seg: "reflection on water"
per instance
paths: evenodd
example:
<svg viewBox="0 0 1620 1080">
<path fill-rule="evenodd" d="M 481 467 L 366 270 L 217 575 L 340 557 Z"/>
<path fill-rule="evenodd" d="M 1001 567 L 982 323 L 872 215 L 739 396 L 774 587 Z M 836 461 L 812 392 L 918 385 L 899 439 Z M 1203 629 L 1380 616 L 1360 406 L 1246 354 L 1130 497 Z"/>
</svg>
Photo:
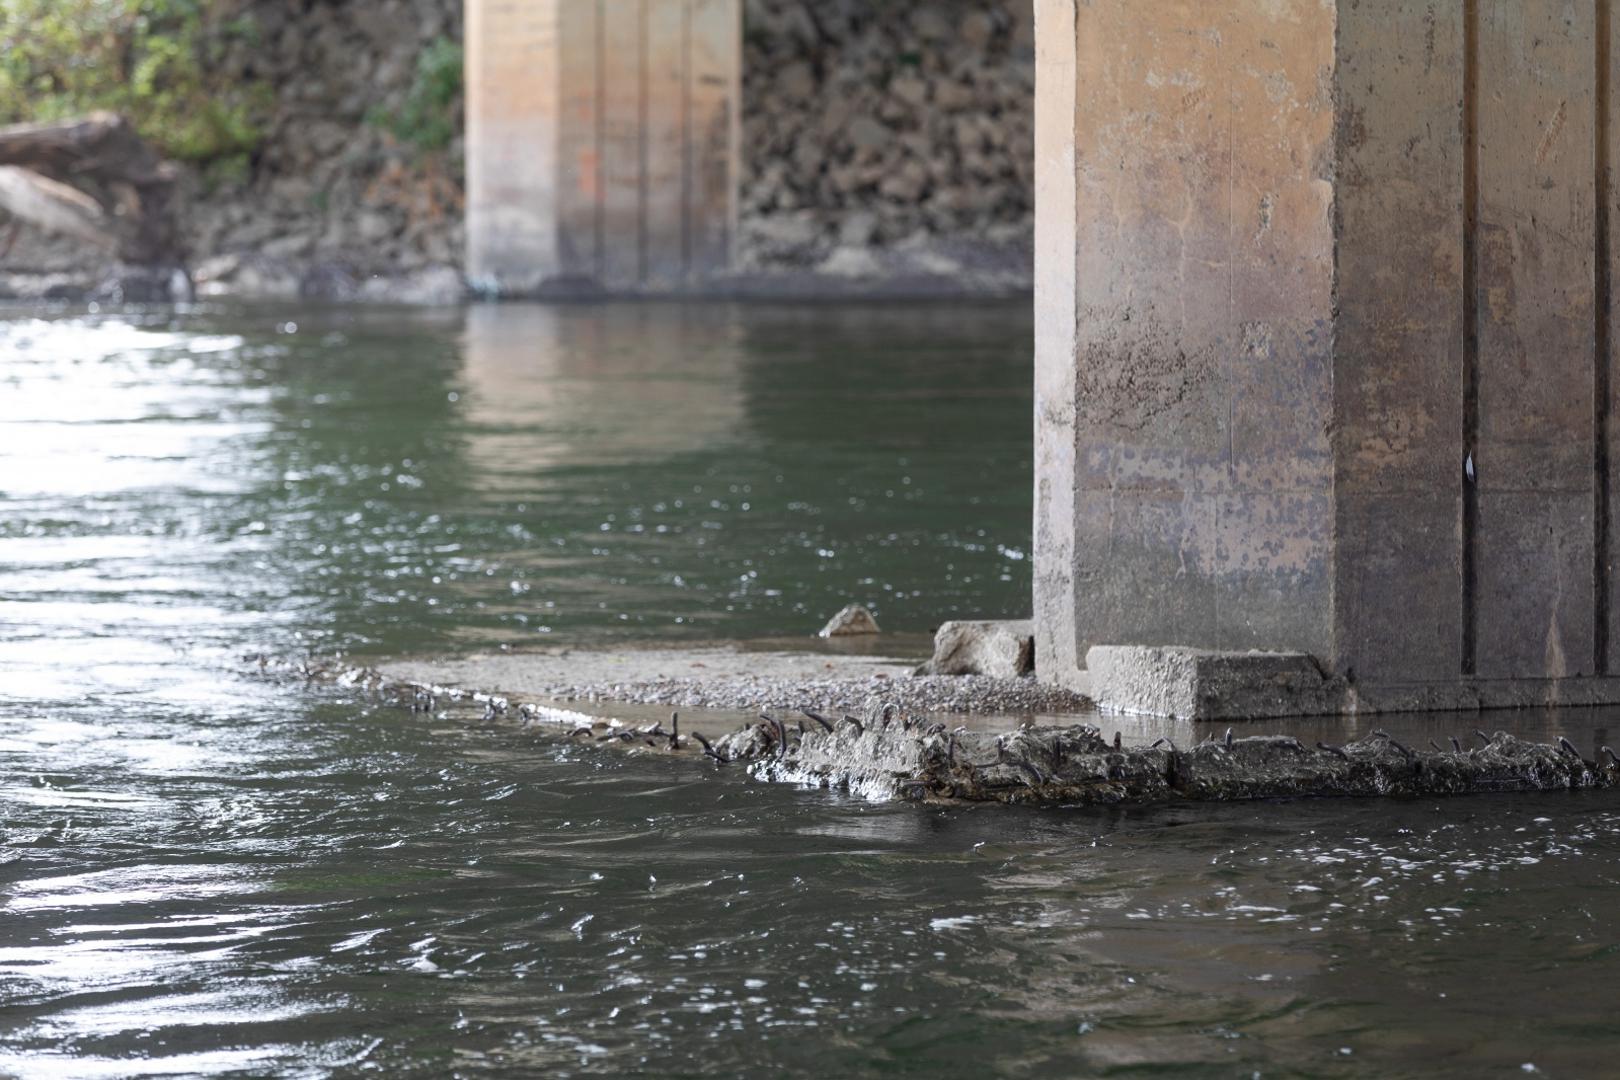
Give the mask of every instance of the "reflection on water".
<svg viewBox="0 0 1620 1080">
<path fill-rule="evenodd" d="M 1019 612 L 1028 590 L 1028 317 L 1018 308 L 800 309 L 658 305 L 388 313 L 258 308 L 0 323 L 0 1076 L 167 1075 L 1038 1075 L 1603 1075 L 1613 1070 L 1620 803 L 1612 794 L 1052 812 L 878 806 L 549 741 L 471 716 L 422 716 L 231 675 L 229 660 L 248 648 L 454 649 L 505 642 L 806 633 L 848 596 L 870 597 L 893 628 L 919 631 L 952 614 Z M 1616 714 L 1598 710 L 1512 717 L 1522 728 L 1604 740 Z M 1466 736 L 1475 719 L 1408 720 L 1409 738 Z M 1309 733 L 1340 739 L 1363 722 L 1323 721 Z"/>
<path fill-rule="evenodd" d="M 307 643 L 393 651 L 577 637 L 808 634 L 852 597 L 864 598 L 893 629 L 924 631 L 953 614 L 1019 614 L 1028 591 L 1028 315 L 1012 307 L 853 312 L 658 305 L 557 308 L 513 306 L 459 313 L 307 311 L 202 312 L 183 319 L 18 321 L 0 326 L 7 396 L 0 476 L 16 518 L 0 536 L 35 579 L 13 590 L 29 597 L 32 634 L 49 599 L 63 622 L 113 617 L 70 605 L 131 603 L 124 616 L 138 619 L 148 597 L 177 624 L 211 628 L 239 615 Z"/>
<path fill-rule="evenodd" d="M 635 306 L 583 309 L 519 305 L 476 307 L 467 314 L 462 377 L 467 464 L 484 493 L 528 493 L 536 472 L 609 465 L 632 466 L 652 460 L 746 448 L 748 413 L 743 374 L 751 357 L 735 311 L 723 307 Z M 550 429 L 544 443 L 534 439 L 537 420 Z"/>
</svg>

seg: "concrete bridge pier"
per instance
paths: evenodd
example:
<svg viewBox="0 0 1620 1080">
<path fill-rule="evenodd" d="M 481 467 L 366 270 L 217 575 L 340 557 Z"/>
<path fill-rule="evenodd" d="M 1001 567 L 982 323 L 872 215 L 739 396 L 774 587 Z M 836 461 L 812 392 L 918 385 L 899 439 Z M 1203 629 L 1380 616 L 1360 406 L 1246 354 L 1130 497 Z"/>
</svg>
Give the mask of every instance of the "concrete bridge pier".
<svg viewBox="0 0 1620 1080">
<path fill-rule="evenodd" d="M 1614 43 L 1609 1 L 1414 4 L 1382 0 L 1037 0 L 1037 666 L 1046 678 L 1084 679 L 1109 708 L 1194 717 L 1620 701 L 1620 635 L 1615 626 L 1613 280 Z"/>
<path fill-rule="evenodd" d="M 468 278 L 476 289 L 499 295 L 669 294 L 694 290 L 728 268 L 735 233 L 741 53 L 740 0 L 466 0 Z"/>
</svg>

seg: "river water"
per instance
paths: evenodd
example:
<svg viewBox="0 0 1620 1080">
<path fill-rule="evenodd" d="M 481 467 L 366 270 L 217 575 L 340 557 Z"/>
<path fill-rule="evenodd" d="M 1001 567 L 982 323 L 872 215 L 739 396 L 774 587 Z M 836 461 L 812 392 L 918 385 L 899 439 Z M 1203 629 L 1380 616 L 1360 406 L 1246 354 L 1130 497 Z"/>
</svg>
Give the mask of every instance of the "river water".
<svg viewBox="0 0 1620 1080">
<path fill-rule="evenodd" d="M 882 805 L 557 742 L 510 725 L 384 709 L 365 699 L 242 677 L 238 657 L 249 651 L 451 652 L 538 643 L 734 639 L 809 633 L 850 596 L 870 600 L 888 629 L 920 633 L 949 616 L 1021 614 L 1029 591 L 1029 316 L 1021 306 L 887 308 L 622 306 L 421 311 L 203 307 L 181 312 L 13 312 L 0 326 L 0 1076 L 898 1076 L 1600 1076 L 1620 1072 L 1620 794 L 1063 811 Z M 1605 732 L 1615 713 L 1525 717 L 1530 728 Z"/>
</svg>

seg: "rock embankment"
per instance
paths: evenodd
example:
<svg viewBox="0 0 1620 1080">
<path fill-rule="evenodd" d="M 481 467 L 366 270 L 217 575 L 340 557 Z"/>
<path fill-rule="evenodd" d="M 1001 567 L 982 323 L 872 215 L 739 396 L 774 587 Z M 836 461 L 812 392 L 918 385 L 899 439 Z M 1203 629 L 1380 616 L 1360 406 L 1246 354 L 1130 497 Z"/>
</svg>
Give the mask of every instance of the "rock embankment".
<svg viewBox="0 0 1620 1080">
<path fill-rule="evenodd" d="M 1034 56 L 1033 8 L 1015 0 L 948 0 L 901 4 L 851 0 L 747 0 L 740 259 L 744 272 L 808 271 L 835 278 L 954 279 L 990 292 L 1027 288 L 1032 276 Z"/>
<path fill-rule="evenodd" d="M 271 103 L 264 116 L 260 143 L 246 162 L 186 168 L 179 216 L 186 253 L 200 293 L 270 299 L 310 297 L 428 303 L 457 301 L 462 295 L 463 204 L 459 105 L 444 110 L 453 128 L 445 144 L 426 150 L 402 140 L 377 119 L 398 109 L 410 94 L 424 51 L 461 39 L 462 0 L 231 0 L 245 31 L 222 40 L 207 64 L 223 80 L 263 87 Z M 125 299 L 105 254 L 81 242 L 23 228 L 0 263 L 0 297 Z"/>
</svg>

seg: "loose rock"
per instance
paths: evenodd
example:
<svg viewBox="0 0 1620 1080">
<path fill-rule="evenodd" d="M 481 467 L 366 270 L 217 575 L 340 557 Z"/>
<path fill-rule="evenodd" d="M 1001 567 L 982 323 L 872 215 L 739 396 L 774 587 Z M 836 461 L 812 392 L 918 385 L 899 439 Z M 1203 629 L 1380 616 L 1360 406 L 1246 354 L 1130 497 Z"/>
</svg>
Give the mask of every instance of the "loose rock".
<svg viewBox="0 0 1620 1080">
<path fill-rule="evenodd" d="M 1031 674 L 1034 669 L 1033 623 L 1028 620 L 1006 620 L 1002 621 L 953 621 L 942 624 L 936 633 L 933 659 L 917 668 L 917 675 L 983 675 L 1001 678 L 1017 678 Z"/>
<path fill-rule="evenodd" d="M 880 630 L 874 616 L 863 606 L 852 603 L 842 609 L 827 622 L 818 635 L 824 638 L 879 634 Z"/>
</svg>

